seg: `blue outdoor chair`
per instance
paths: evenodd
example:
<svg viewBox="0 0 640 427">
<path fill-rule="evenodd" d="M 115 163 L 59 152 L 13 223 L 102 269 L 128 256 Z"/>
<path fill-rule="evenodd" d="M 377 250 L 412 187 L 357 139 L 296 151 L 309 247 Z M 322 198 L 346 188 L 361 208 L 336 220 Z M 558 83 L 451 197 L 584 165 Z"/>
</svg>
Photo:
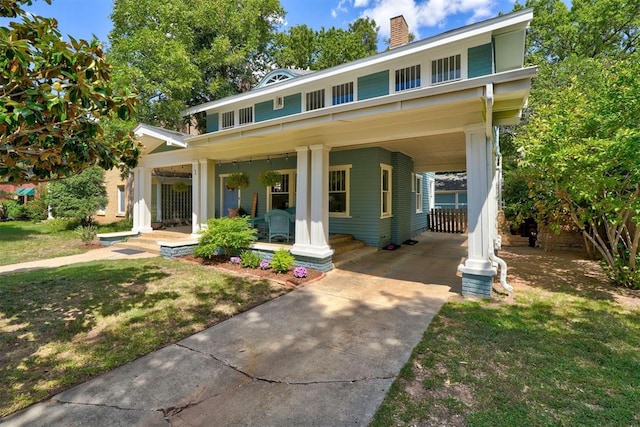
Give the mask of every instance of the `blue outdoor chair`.
<svg viewBox="0 0 640 427">
<path fill-rule="evenodd" d="M 270 243 L 273 237 L 279 237 L 286 238 L 288 243 L 290 238 L 290 224 L 293 220 L 292 216 L 286 211 L 277 209 L 273 209 L 265 214 L 265 220 L 268 226 L 268 238 Z"/>
</svg>

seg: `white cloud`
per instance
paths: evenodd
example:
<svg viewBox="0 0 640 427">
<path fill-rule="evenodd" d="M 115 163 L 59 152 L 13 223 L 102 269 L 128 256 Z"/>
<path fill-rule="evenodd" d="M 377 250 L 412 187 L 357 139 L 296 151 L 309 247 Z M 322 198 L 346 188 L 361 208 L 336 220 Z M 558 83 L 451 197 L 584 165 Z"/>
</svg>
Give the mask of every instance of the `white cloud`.
<svg viewBox="0 0 640 427">
<path fill-rule="evenodd" d="M 367 7 L 369 3 L 369 0 L 354 0 L 354 7 Z"/>
<path fill-rule="evenodd" d="M 367 7 L 358 4 L 371 5 L 361 12 L 361 16 L 373 18 L 380 28 L 381 37 L 389 38 L 389 19 L 399 15 L 403 15 L 411 31 L 420 39 L 419 28 L 424 27 L 442 27 L 450 16 L 461 14 L 472 14 L 467 23 L 475 22 L 497 14 L 497 0 L 354 0 L 354 7 Z"/>
<path fill-rule="evenodd" d="M 337 17 L 339 13 L 347 13 L 348 11 L 346 4 L 347 4 L 351 1 L 349 0 L 340 0 L 334 9 L 331 10 L 331 14 L 333 18 Z M 358 1 L 363 1 L 361 0 L 355 0 Z"/>
</svg>

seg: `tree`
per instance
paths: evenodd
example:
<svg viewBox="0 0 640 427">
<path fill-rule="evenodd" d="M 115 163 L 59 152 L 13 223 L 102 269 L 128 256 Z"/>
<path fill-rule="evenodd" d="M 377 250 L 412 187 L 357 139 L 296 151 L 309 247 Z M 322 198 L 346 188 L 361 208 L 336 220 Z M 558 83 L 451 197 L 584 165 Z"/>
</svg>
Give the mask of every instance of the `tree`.
<svg viewBox="0 0 640 427">
<path fill-rule="evenodd" d="M 571 220 L 581 231 L 586 240 L 599 252 L 610 278 L 614 283 L 633 288 L 640 288 L 640 101 L 640 52 L 615 62 L 599 59 L 571 57 L 554 67 L 543 68 L 544 73 L 551 72 L 557 85 L 555 89 L 542 87 L 532 94 L 535 111 L 519 137 L 526 150 L 523 163 L 531 191 L 541 200 L 537 207 L 543 219 L 558 222 L 550 214 L 555 213 Z M 548 82 L 552 77 L 541 75 Z"/>
<path fill-rule="evenodd" d="M 80 221 L 82 226 L 88 226 L 93 224 L 93 218 L 98 209 L 107 205 L 108 200 L 106 188 L 104 182 L 104 171 L 98 167 L 91 167 L 77 175 L 66 179 L 50 183 L 48 194 L 50 206 L 55 217 L 70 218 Z"/>
<path fill-rule="evenodd" d="M 274 52 L 275 62 L 281 67 L 290 67 L 304 69 L 320 70 L 372 55 L 377 53 L 378 28 L 374 20 L 367 18 L 358 18 L 345 30 L 333 27 L 314 31 L 305 25 L 293 26 L 286 32 L 277 34 Z"/>
<path fill-rule="evenodd" d="M 273 37 L 277 23 L 282 19 L 284 13 L 278 0 L 220 0 L 214 1 L 180 0 L 168 2 L 164 0 L 115 0 L 112 16 L 114 27 L 109 36 L 111 46 L 109 57 L 118 67 L 118 81 L 124 86 L 135 87 L 139 94 L 139 120 L 146 123 L 178 129 L 182 125 L 181 111 L 187 107 L 200 104 L 248 90 L 258 77 L 268 73 L 267 48 Z"/>
<path fill-rule="evenodd" d="M 70 39 L 70 43 L 63 42 L 55 20 L 27 14 L 21 7 L 25 4 L 30 5 L 33 0 L 0 0 L 0 16 L 20 20 L 10 22 L 8 27 L 0 27 L 0 150 L 0 181 L 22 182 L 57 179 L 77 173 L 95 164 L 107 170 L 115 166 L 134 167 L 141 151 L 129 132 L 118 132 L 113 139 L 105 137 L 101 122 L 112 118 L 126 119 L 134 114 L 135 96 L 124 90 L 115 90 L 110 81 L 112 67 L 106 61 L 101 46 L 97 40 L 90 41 Z"/>
</svg>

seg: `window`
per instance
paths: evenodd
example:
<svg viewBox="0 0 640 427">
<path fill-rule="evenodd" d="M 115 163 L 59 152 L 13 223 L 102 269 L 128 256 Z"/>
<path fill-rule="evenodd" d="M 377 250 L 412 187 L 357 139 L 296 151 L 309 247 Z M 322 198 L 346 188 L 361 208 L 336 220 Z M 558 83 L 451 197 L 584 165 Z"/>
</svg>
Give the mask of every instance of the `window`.
<svg viewBox="0 0 640 427">
<path fill-rule="evenodd" d="M 416 213 L 422 213 L 423 211 L 423 176 L 419 174 L 415 174 L 415 185 L 416 207 Z"/>
<path fill-rule="evenodd" d="M 239 125 L 243 125 L 245 124 L 252 123 L 253 121 L 253 107 L 251 106 L 252 107 L 241 108 L 239 111 Z"/>
<path fill-rule="evenodd" d="M 431 80 L 432 84 L 436 84 L 456 80 L 461 78 L 461 54 L 456 55 L 443 58 L 432 61 L 432 73 Z"/>
<path fill-rule="evenodd" d="M 306 93 L 306 110 L 309 111 L 317 109 L 324 108 L 325 106 L 325 89 L 321 89 L 313 92 Z"/>
<path fill-rule="evenodd" d="M 281 181 L 273 186 L 269 187 L 268 196 L 268 204 L 267 209 L 286 209 L 295 206 L 294 197 L 294 191 L 295 171 L 279 171 L 281 174 Z"/>
<path fill-rule="evenodd" d="M 349 217 L 350 213 L 349 209 L 350 173 L 351 164 L 344 166 L 334 166 L 329 168 L 329 212 L 331 217 Z"/>
<path fill-rule="evenodd" d="M 269 79 L 263 82 L 262 85 L 265 86 L 281 82 L 282 81 L 289 79 L 291 76 L 287 74 L 282 73 L 279 73 L 272 75 Z"/>
<path fill-rule="evenodd" d="M 416 65 L 402 69 L 396 70 L 395 75 L 395 91 L 401 91 L 418 87 L 420 87 L 420 73 L 421 69 L 420 65 Z"/>
<path fill-rule="evenodd" d="M 235 123 L 234 116 L 234 111 L 230 111 L 222 113 L 222 129 L 226 129 L 229 128 L 234 127 Z"/>
<path fill-rule="evenodd" d="M 392 217 L 392 168 L 390 165 L 382 164 L 381 165 L 381 218 Z"/>
<path fill-rule="evenodd" d="M 337 105 L 354 101 L 354 86 L 353 82 L 350 82 L 332 87 L 332 104 Z"/>
<path fill-rule="evenodd" d="M 121 215 L 126 213 L 126 207 L 125 186 L 123 185 L 118 185 L 117 188 L 117 212 L 120 216 Z"/>
</svg>

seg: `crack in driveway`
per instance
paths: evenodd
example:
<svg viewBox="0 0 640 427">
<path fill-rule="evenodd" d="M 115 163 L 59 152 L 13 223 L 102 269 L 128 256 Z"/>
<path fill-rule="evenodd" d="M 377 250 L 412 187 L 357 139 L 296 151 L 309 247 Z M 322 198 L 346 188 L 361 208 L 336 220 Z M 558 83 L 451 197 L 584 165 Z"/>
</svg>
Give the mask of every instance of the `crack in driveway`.
<svg viewBox="0 0 640 427">
<path fill-rule="evenodd" d="M 395 379 L 395 375 L 383 376 L 379 376 L 342 380 L 330 380 L 308 381 L 288 381 L 271 379 L 264 377 L 255 376 L 230 363 L 215 356 L 187 346 L 183 344 L 178 343 L 175 345 L 190 351 L 207 356 L 253 381 L 262 382 L 273 384 L 298 385 L 338 384 L 342 383 L 347 384 L 351 384 L 366 381 Z"/>
</svg>

